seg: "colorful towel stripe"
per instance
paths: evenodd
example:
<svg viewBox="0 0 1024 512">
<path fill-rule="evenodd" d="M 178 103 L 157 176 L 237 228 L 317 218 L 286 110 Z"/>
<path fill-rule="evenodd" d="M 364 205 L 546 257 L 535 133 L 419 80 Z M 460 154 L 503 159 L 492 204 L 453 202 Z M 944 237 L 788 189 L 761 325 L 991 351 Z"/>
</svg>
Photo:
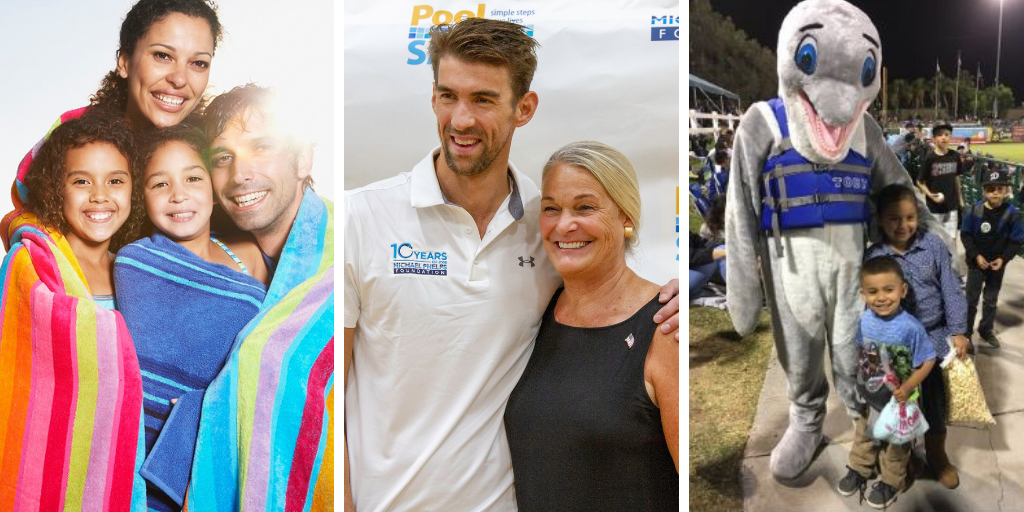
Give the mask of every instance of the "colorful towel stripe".
<svg viewBox="0 0 1024 512">
<path fill-rule="evenodd" d="M 260 313 L 241 331 L 225 367 L 208 389 L 204 400 L 187 506 L 189 511 L 288 511 L 333 510 L 334 273 L 333 260 L 334 243 L 333 204 L 307 190 Z"/>
<path fill-rule="evenodd" d="M 63 236 L 40 227 L 34 215 L 25 213 L 9 220 L 11 247 L 0 268 L 3 281 L 0 315 L 3 325 L 0 334 L 0 424 L 4 433 L 0 441 L 0 510 L 145 510 L 144 485 L 136 473 L 141 464 L 142 381 L 132 341 L 121 315 L 98 306 L 92 299 L 75 256 Z"/>
<path fill-rule="evenodd" d="M 3 241 L 5 249 L 10 250 L 11 246 L 10 236 L 14 231 L 14 227 L 10 224 L 25 211 L 24 207 L 28 202 L 28 189 L 25 183 L 25 178 L 31 165 L 42 146 L 53 130 L 68 120 L 80 118 L 90 107 L 82 107 L 62 114 L 45 135 L 23 158 L 19 164 L 15 181 L 12 187 L 11 195 L 14 209 L 0 221 L 0 237 Z"/>
</svg>

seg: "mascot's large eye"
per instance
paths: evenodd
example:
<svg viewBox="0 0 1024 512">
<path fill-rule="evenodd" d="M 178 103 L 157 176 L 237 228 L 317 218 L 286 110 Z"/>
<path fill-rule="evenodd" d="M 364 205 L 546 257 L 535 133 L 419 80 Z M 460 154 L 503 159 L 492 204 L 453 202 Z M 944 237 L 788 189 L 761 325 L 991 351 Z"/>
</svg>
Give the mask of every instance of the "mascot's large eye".
<svg viewBox="0 0 1024 512">
<path fill-rule="evenodd" d="M 795 63 L 798 68 L 807 75 L 811 75 L 815 72 L 817 61 L 817 53 L 816 42 L 811 36 L 805 36 L 801 41 L 795 55 Z"/>
<path fill-rule="evenodd" d="M 861 79 L 863 87 L 867 87 L 874 81 L 876 74 L 876 62 L 873 55 L 868 55 L 863 65 L 861 75 Z"/>
</svg>

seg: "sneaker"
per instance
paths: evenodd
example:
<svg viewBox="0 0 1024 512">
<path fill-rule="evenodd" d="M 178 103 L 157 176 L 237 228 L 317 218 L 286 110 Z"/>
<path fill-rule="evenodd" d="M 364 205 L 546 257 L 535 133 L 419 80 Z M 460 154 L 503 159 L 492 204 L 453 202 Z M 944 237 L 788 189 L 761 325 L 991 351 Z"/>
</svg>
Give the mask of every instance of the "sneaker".
<svg viewBox="0 0 1024 512">
<path fill-rule="evenodd" d="M 870 493 L 867 499 L 868 504 L 872 507 L 878 509 L 886 508 L 887 507 L 896 501 L 896 496 L 897 492 L 895 488 L 881 481 L 878 481 L 873 485 Z"/>
<path fill-rule="evenodd" d="M 980 336 L 990 347 L 995 348 L 1000 348 L 1000 342 L 998 338 L 992 333 L 981 333 Z"/>
<path fill-rule="evenodd" d="M 851 496 L 859 491 L 862 497 L 867 484 L 867 479 L 854 469 L 848 467 L 848 471 L 845 477 L 841 479 L 837 487 L 837 491 L 843 496 Z"/>
</svg>

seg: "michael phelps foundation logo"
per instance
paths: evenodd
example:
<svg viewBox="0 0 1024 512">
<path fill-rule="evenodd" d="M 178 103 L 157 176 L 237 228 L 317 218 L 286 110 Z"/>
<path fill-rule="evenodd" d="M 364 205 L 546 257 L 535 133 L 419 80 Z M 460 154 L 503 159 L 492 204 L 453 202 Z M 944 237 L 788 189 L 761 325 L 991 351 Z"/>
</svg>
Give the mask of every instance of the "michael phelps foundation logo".
<svg viewBox="0 0 1024 512">
<path fill-rule="evenodd" d="M 441 25 L 459 22 L 469 18 L 483 18 L 498 19 L 520 24 L 526 27 L 526 34 L 533 38 L 533 24 L 527 24 L 528 19 L 537 12 L 531 9 L 492 9 L 488 14 L 486 4 L 478 4 L 469 9 L 452 10 L 436 9 L 430 5 L 414 5 L 412 12 L 411 25 L 408 35 L 408 50 L 411 55 L 407 60 L 408 65 L 429 64 L 429 57 L 427 51 L 427 44 L 430 28 L 435 25 Z"/>
<path fill-rule="evenodd" d="M 410 243 L 391 244 L 393 274 L 411 274 L 443 276 L 447 275 L 447 252 L 422 251 L 416 250 Z"/>
<path fill-rule="evenodd" d="M 679 37 L 679 16 L 665 15 L 659 16 L 652 16 L 651 25 L 651 41 L 678 41 Z"/>
</svg>

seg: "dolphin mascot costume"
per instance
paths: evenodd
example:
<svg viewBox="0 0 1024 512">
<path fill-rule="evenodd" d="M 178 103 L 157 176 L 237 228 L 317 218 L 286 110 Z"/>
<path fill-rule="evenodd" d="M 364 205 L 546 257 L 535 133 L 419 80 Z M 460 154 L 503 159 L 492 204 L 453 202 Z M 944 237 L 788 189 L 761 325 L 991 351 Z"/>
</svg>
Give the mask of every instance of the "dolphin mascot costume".
<svg viewBox="0 0 1024 512">
<path fill-rule="evenodd" d="M 779 98 L 753 104 L 743 116 L 735 137 L 726 211 L 727 301 L 735 330 L 745 336 L 756 327 L 763 304 L 762 279 L 770 312 L 777 354 L 787 377 L 790 402 L 789 426 L 771 454 L 770 465 L 774 478 L 784 481 L 796 478 L 809 466 L 821 441 L 829 387 L 825 377 L 825 350 L 830 352 L 834 385 L 853 420 L 866 416 L 867 410 L 856 389 L 857 348 L 854 342 L 864 305 L 859 293 L 859 272 L 867 239 L 867 224 L 872 215 L 871 194 L 890 184 L 901 183 L 913 188 L 908 175 L 888 147 L 880 127 L 866 111 L 880 89 L 881 43 L 875 26 L 861 10 L 842 0 L 805 0 L 794 7 L 783 21 L 777 45 Z M 921 224 L 937 225 L 918 194 Z"/>
</svg>

